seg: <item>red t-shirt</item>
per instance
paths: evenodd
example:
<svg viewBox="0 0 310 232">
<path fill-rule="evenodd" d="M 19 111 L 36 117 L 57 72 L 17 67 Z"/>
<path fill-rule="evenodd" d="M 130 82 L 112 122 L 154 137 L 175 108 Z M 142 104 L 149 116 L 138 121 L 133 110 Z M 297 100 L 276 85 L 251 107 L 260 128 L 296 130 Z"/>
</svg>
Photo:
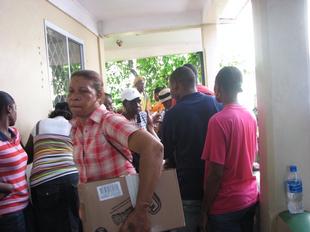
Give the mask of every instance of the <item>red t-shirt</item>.
<svg viewBox="0 0 310 232">
<path fill-rule="evenodd" d="M 26 169 L 28 156 L 22 147 L 20 143 L 21 139 L 20 135 L 16 128 L 10 126 L 10 133 L 15 136 L 10 140 L 4 137 L 1 132 L 0 139 L 0 183 L 6 183 L 14 185 L 14 190 L 3 198 L 0 199 L 0 216 L 6 214 L 13 213 L 21 210 L 25 208 L 28 204 L 28 187 L 26 179 Z"/>
<path fill-rule="evenodd" d="M 203 85 L 199 84 L 197 84 L 196 89 L 197 87 L 197 91 L 204 94 L 213 96 L 214 95 L 213 91 L 212 91 L 207 87 Z"/>
<path fill-rule="evenodd" d="M 210 214 L 222 214 L 237 211 L 248 207 L 257 202 L 258 194 L 256 179 L 252 171 L 252 167 L 255 157 L 257 145 L 256 134 L 257 125 L 254 116 L 244 108 L 237 104 L 231 104 L 225 106 L 223 110 L 212 117 L 209 122 L 205 145 L 203 150 L 202 159 L 206 160 L 205 167 L 205 179 L 206 177 L 209 162 L 217 163 L 224 166 L 224 172 L 220 188 L 217 196 L 211 208 Z M 205 186 L 206 191 L 213 186 Z"/>
</svg>

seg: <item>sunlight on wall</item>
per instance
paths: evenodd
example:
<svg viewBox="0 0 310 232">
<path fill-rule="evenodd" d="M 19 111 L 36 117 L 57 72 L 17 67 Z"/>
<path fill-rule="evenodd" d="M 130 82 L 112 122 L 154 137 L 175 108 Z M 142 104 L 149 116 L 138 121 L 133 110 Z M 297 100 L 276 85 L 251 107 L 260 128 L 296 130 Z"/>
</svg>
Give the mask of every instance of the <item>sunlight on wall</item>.
<svg viewBox="0 0 310 232">
<path fill-rule="evenodd" d="M 308 23 L 307 21 L 308 25 L 307 24 L 308 27 L 308 42 L 309 56 L 310 54 L 310 0 L 308 0 L 307 3 L 308 18 Z"/>
<path fill-rule="evenodd" d="M 218 28 L 218 35 L 220 51 L 220 56 L 221 66 L 232 65 L 236 66 L 242 71 L 243 75 L 243 92 L 238 95 L 239 102 L 250 110 L 252 110 L 256 105 L 256 91 L 255 68 L 254 38 L 252 15 L 252 7 L 250 1 L 249 2 L 240 14 L 238 18 L 234 24 L 221 24 Z"/>
</svg>

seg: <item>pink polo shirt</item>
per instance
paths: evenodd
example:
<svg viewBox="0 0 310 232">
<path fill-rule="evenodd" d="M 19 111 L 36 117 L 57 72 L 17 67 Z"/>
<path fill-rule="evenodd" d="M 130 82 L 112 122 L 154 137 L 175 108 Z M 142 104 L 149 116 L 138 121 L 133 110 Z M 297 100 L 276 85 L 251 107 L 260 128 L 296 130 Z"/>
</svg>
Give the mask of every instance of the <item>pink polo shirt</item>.
<svg viewBox="0 0 310 232">
<path fill-rule="evenodd" d="M 258 198 L 258 193 L 256 179 L 252 171 L 252 166 L 255 158 L 257 147 L 256 133 L 257 125 L 254 116 L 247 110 L 243 107 L 237 104 L 231 104 L 225 106 L 223 110 L 212 117 L 209 122 L 205 145 L 203 150 L 202 159 L 206 160 L 205 167 L 205 179 L 207 174 L 208 164 L 211 162 L 219 164 L 224 166 L 224 172 L 220 188 L 217 196 L 211 208 L 210 214 L 222 214 L 236 211 L 244 209 L 256 203 Z M 213 186 L 205 186 L 206 191 Z"/>
</svg>

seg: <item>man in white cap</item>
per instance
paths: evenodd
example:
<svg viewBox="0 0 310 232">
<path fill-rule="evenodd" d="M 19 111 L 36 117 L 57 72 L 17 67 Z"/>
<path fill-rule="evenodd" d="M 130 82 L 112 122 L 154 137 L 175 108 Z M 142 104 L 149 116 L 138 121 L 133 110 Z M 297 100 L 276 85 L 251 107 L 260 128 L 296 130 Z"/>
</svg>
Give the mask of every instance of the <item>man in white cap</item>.
<svg viewBox="0 0 310 232">
<path fill-rule="evenodd" d="M 122 92 L 121 97 L 124 109 L 123 116 L 124 116 L 130 121 L 137 123 L 137 125 L 141 128 L 147 129 L 147 116 L 146 112 L 141 111 L 141 96 L 137 89 L 133 88 L 127 88 Z"/>
<path fill-rule="evenodd" d="M 123 116 L 135 124 L 139 127 L 146 130 L 151 133 L 151 134 L 157 138 L 159 138 L 154 130 L 153 122 L 147 113 L 143 111 L 141 111 L 141 103 L 140 94 L 136 88 L 127 88 L 122 92 L 121 97 L 121 98 L 124 108 Z M 133 164 L 138 172 L 139 172 L 139 155 L 135 154 L 133 154 Z"/>
</svg>

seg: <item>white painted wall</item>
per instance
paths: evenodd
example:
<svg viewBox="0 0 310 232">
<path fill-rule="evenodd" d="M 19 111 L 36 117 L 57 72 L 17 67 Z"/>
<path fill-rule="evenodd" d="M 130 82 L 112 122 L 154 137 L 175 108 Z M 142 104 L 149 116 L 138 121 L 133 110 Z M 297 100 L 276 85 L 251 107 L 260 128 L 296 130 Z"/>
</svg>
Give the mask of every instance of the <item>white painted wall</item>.
<svg viewBox="0 0 310 232">
<path fill-rule="evenodd" d="M 46 117 L 52 108 L 51 89 L 51 84 L 49 79 L 45 41 L 44 24 L 45 19 L 49 21 L 83 41 L 85 46 L 85 67 L 96 71 L 100 71 L 100 67 L 97 36 L 91 32 L 79 23 L 45 0 L 29 0 L 25 1 L 13 0 L 0 0 L 0 29 L 1 33 L 0 42 L 0 89 L 10 93 L 16 101 L 18 118 L 16 125 L 21 132 L 25 142 L 36 121 Z"/>
<path fill-rule="evenodd" d="M 206 84 L 212 91 L 214 87 L 215 79 L 216 75 L 219 70 L 220 66 L 220 56 L 219 58 L 220 52 L 217 31 L 217 25 L 215 24 L 213 25 L 206 25 L 201 28 L 202 34 L 202 41 L 204 52 L 204 65 L 206 76 Z"/>
<path fill-rule="evenodd" d="M 309 59 L 309 44 L 307 26 L 307 0 L 292 1 L 288 0 L 252 0 L 254 14 L 256 49 L 256 71 L 259 119 L 258 119 L 260 134 L 259 146 L 261 157 L 261 205 L 262 219 L 261 223 L 263 232 L 269 232 L 274 231 L 275 216 L 281 211 L 286 210 L 286 202 L 283 182 L 286 178 L 288 165 L 294 163 L 298 165 L 304 181 L 304 202 L 306 209 L 310 210 L 310 126 L 310 82 Z"/>
</svg>

